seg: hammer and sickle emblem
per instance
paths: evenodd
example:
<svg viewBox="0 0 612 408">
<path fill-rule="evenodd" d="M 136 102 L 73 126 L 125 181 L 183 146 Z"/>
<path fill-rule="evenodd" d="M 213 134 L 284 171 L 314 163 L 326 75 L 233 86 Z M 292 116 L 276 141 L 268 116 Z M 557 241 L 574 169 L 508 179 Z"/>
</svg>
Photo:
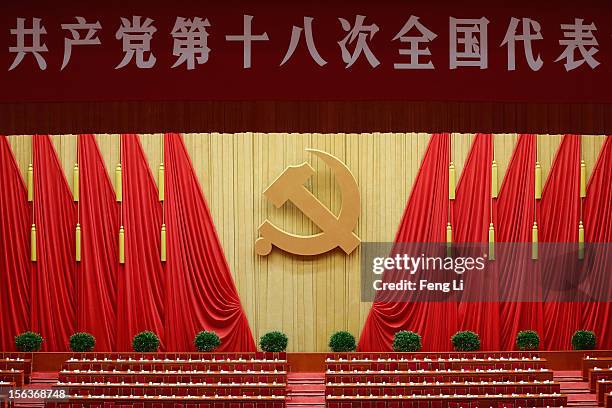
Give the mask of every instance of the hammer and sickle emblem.
<svg viewBox="0 0 612 408">
<path fill-rule="evenodd" d="M 322 232 L 308 236 L 294 235 L 278 228 L 266 219 L 259 228 L 260 237 L 255 243 L 255 250 L 257 254 L 264 256 L 270 253 L 273 245 L 287 252 L 300 255 L 318 255 L 339 247 L 348 254 L 355 250 L 360 243 L 360 238 L 352 232 L 358 221 L 360 209 L 360 198 L 357 182 L 346 165 L 337 158 L 323 151 L 312 149 L 305 149 L 324 161 L 333 171 L 341 191 L 342 197 L 342 207 L 337 217 L 326 207 L 304 186 L 304 182 L 316 173 L 311 165 L 305 162 L 297 166 L 290 166 L 262 193 L 279 209 L 285 202 L 290 201 L 320 228 Z"/>
</svg>

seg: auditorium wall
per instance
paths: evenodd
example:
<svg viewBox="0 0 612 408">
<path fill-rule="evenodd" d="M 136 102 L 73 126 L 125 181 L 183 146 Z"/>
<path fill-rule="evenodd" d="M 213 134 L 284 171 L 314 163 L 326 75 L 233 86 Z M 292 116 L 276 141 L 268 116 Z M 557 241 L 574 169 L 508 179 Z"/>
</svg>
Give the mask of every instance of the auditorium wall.
<svg viewBox="0 0 612 408">
<path fill-rule="evenodd" d="M 287 166 L 309 161 L 318 173 L 307 183 L 315 195 L 336 214 L 340 210 L 341 198 L 332 173 L 322 162 L 305 151 L 309 147 L 325 150 L 343 160 L 355 175 L 361 191 L 361 217 L 355 233 L 364 241 L 392 241 L 430 136 L 426 134 L 379 133 L 357 134 L 274 134 L 252 133 L 218 134 L 184 134 L 185 143 L 209 206 L 254 335 L 258 337 L 268 330 L 280 329 L 289 335 L 289 351 L 327 351 L 328 336 L 335 330 L 346 329 L 358 336 L 371 305 L 360 301 L 359 249 L 348 256 L 339 250 L 324 255 L 306 258 L 294 256 L 275 250 L 267 257 L 259 257 L 254 251 L 257 228 L 266 218 L 285 230 L 298 234 L 312 234 L 317 228 L 290 202 L 278 210 L 260 194 Z M 52 136 L 53 142 L 67 177 L 68 183 L 72 189 L 72 169 L 77 158 L 75 135 Z M 495 158 L 499 166 L 500 181 L 504 174 L 517 139 L 515 134 L 494 136 Z M 559 135 L 543 135 L 538 137 L 538 154 L 545 178 L 548 173 L 561 139 Z M 161 134 L 141 135 L 141 141 L 155 179 L 163 154 Z M 108 170 L 112 172 L 119 160 L 119 135 L 98 135 L 97 140 Z M 10 136 L 9 140 L 24 177 L 31 159 L 31 136 Z M 459 177 L 473 138 L 472 134 L 454 134 L 452 138 L 452 154 Z M 583 141 L 583 156 L 587 166 L 587 177 L 591 172 L 606 136 L 584 136 Z"/>
</svg>

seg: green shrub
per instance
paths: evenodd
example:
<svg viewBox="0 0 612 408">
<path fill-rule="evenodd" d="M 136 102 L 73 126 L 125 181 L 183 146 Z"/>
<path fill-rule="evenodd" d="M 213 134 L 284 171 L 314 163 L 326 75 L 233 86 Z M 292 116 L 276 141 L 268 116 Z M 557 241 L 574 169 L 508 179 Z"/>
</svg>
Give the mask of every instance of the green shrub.
<svg viewBox="0 0 612 408">
<path fill-rule="evenodd" d="M 93 351 L 95 344 L 95 338 L 91 334 L 83 332 L 73 334 L 70 338 L 70 349 L 74 352 L 89 352 Z"/>
<path fill-rule="evenodd" d="M 15 337 L 15 345 L 18 351 L 23 352 L 35 352 L 40 350 L 43 340 L 42 336 L 37 333 L 28 331 L 21 334 Z"/>
<path fill-rule="evenodd" d="M 195 335 L 194 344 L 197 350 L 201 352 L 211 352 L 217 348 L 221 343 L 219 336 L 215 332 L 209 331 L 202 331 Z"/>
<path fill-rule="evenodd" d="M 596 337 L 594 333 L 595 332 L 583 330 L 578 330 L 573 334 L 572 339 L 572 345 L 574 350 L 592 350 L 596 348 Z"/>
<path fill-rule="evenodd" d="M 476 351 L 480 349 L 481 344 L 479 336 L 475 333 L 471 331 L 460 331 L 453 335 L 451 339 L 453 346 L 456 351 Z"/>
<path fill-rule="evenodd" d="M 160 342 L 158 336 L 154 333 L 150 331 L 143 331 L 136 335 L 133 339 L 132 346 L 135 352 L 154 352 L 158 351 Z"/>
<path fill-rule="evenodd" d="M 354 336 L 350 333 L 346 331 L 339 331 L 331 335 L 329 342 L 329 347 L 332 351 L 337 352 L 348 352 L 356 350 L 356 341 Z"/>
<path fill-rule="evenodd" d="M 395 333 L 393 343 L 393 350 L 397 352 L 416 352 L 420 351 L 422 347 L 421 336 L 414 332 L 410 331 L 400 331 Z"/>
<path fill-rule="evenodd" d="M 261 349 L 266 352 L 282 352 L 286 350 L 288 343 L 288 337 L 284 333 L 277 331 L 273 331 L 265 334 L 260 338 L 259 344 Z"/>
<path fill-rule="evenodd" d="M 540 340 L 539 336 L 536 331 L 530 330 L 521 331 L 517 334 L 516 339 L 516 345 L 518 349 L 523 351 L 530 350 L 539 350 Z"/>
</svg>

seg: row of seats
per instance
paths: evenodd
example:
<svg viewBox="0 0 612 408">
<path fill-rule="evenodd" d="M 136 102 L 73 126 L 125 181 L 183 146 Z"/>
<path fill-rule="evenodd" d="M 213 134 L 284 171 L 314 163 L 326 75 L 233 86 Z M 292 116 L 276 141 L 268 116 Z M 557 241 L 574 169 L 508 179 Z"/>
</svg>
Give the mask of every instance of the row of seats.
<svg viewBox="0 0 612 408">
<path fill-rule="evenodd" d="M 191 360 L 222 361 L 243 361 L 258 360 L 281 361 L 286 361 L 287 357 L 286 352 L 234 352 L 212 353 L 152 353 L 118 352 L 91 352 L 89 353 L 74 353 L 72 358 L 67 361 L 73 361 L 78 360 L 83 361 L 118 360 L 157 361 L 173 360 L 178 361 Z"/>
<path fill-rule="evenodd" d="M 25 374 L 23 370 L 9 369 L 11 370 L 0 370 L 0 381 L 14 383 L 19 387 L 23 386 L 25 384 L 26 380 Z"/>
<path fill-rule="evenodd" d="M 612 379 L 603 379 L 596 382 L 596 394 L 599 405 L 604 405 L 605 401 L 605 396 L 608 394 L 612 393 Z"/>
<path fill-rule="evenodd" d="M 16 387 L 16 384 L 12 382 L 8 382 L 0 380 L 0 408 L 9 408 L 9 404 L 10 402 L 7 394 L 8 390 Z"/>
<path fill-rule="evenodd" d="M 612 368 L 612 357 L 594 357 L 586 356 L 582 361 L 582 375 L 584 380 L 588 382 L 588 375 L 590 369 L 599 368 Z"/>
<path fill-rule="evenodd" d="M 176 362 L 172 363 L 168 362 L 108 362 L 92 362 L 88 363 L 74 362 L 66 362 L 63 366 L 63 371 L 85 371 L 92 370 L 96 371 L 113 370 L 125 371 L 129 370 L 164 371 L 189 371 L 193 370 L 202 371 L 287 371 L 287 364 L 278 362 L 267 362 L 263 363 L 259 362 L 247 363 L 232 362 L 214 363 Z"/>
<path fill-rule="evenodd" d="M 465 408 L 496 407 L 500 408 L 537 407 L 562 407 L 567 405 L 567 397 L 557 394 L 527 395 L 513 394 L 507 395 L 462 395 L 414 396 L 410 395 L 390 397 L 363 396 L 359 397 L 340 397 L 330 396 L 326 397 L 326 405 L 330 408 L 334 408 L 373 407 L 398 408 L 402 407 L 419 408 Z"/>
<path fill-rule="evenodd" d="M 412 395 L 463 395 L 470 394 L 474 395 L 497 394 L 545 394 L 560 393 L 560 383 L 527 382 L 529 383 L 508 383 L 504 384 L 492 383 L 475 383 L 468 385 L 464 383 L 414 384 L 388 384 L 384 385 L 380 384 L 348 384 L 327 386 L 327 395 L 340 396 L 372 395 L 377 396 L 387 395 L 392 396 L 411 394 Z"/>
<path fill-rule="evenodd" d="M 3 352 L 0 355 L 0 381 L 18 382 L 14 380 L 22 375 L 19 374 L 15 375 L 15 371 L 23 373 L 23 379 L 19 381 L 21 384 L 25 383 L 29 383 L 32 370 L 32 357 L 31 353 Z"/>
<path fill-rule="evenodd" d="M 359 356 L 347 358 L 342 358 L 334 359 L 330 357 L 326 357 L 326 363 L 354 363 L 389 362 L 460 362 L 464 363 L 475 362 L 515 362 L 538 361 L 546 361 L 546 359 L 534 356 L 534 357 L 487 357 L 485 358 L 481 357 L 441 358 L 431 358 L 426 356 L 420 357 L 409 357 L 402 355 L 397 358 L 387 358 L 379 356 L 376 358 L 370 358 L 367 356 Z"/>
<path fill-rule="evenodd" d="M 406 383 L 413 382 L 440 382 L 463 381 L 511 381 L 515 382 L 522 381 L 544 381 L 553 379 L 553 372 L 549 370 L 513 370 L 511 371 L 501 370 L 495 371 L 467 371 L 413 372 L 361 372 L 339 373 L 326 373 L 326 382 L 339 383 L 374 382 L 402 382 Z"/>
<path fill-rule="evenodd" d="M 77 395 L 81 396 L 94 395 L 105 395 L 162 396 L 233 396 L 278 396 L 285 395 L 286 384 L 269 384 L 265 383 L 259 384 L 183 384 L 137 384 L 133 383 L 117 384 L 89 383 L 91 384 L 58 384 L 53 387 L 63 389 L 70 395 Z"/>
<path fill-rule="evenodd" d="M 109 374 L 89 373 L 72 373 L 68 374 L 64 373 L 60 374 L 59 381 L 64 382 L 76 382 L 80 383 L 85 382 L 110 382 L 114 383 L 129 382 L 150 383 L 148 382 L 171 383 L 185 382 L 188 383 L 248 383 L 262 382 L 267 383 L 286 383 L 286 373 L 272 374 L 243 374 L 221 375 L 217 373 L 181 374 L 155 374 L 151 373 L 147 374 L 128 374 L 124 372 L 122 373 Z"/>
<path fill-rule="evenodd" d="M 393 370 L 423 370 L 434 371 L 432 370 L 458 369 L 462 368 L 471 370 L 480 369 L 504 369 L 508 370 L 515 369 L 536 369 L 545 368 L 547 363 L 545 360 L 534 361 L 526 359 L 527 360 L 499 361 L 501 360 L 487 361 L 447 361 L 394 361 L 390 362 L 372 361 L 368 362 L 364 361 L 338 362 L 329 362 L 326 364 L 328 369 L 333 371 L 364 370 L 368 369 L 388 371 Z"/>
<path fill-rule="evenodd" d="M 399 361 L 416 359 L 421 360 L 428 359 L 432 360 L 443 359 L 457 359 L 461 360 L 472 359 L 540 359 L 538 352 L 522 351 L 508 351 L 506 352 L 423 352 L 411 353 L 389 352 L 374 352 L 366 353 L 362 352 L 358 353 L 353 352 L 349 353 L 335 352 L 326 354 L 326 361 L 374 360 L 395 360 Z"/>
<path fill-rule="evenodd" d="M 182 407 L 193 408 L 285 408 L 285 396 L 234 396 L 200 397 L 193 396 L 189 397 L 155 396 L 142 396 L 114 395 L 112 396 L 72 396 L 66 400 L 45 402 L 45 407 L 52 408 L 67 408 L 90 407 L 101 408 L 111 406 L 128 406 L 134 408 L 143 408 L 147 407 L 164 408 L 168 407 L 173 408 L 178 404 Z"/>
<path fill-rule="evenodd" d="M 608 380 L 612 379 L 612 368 L 594 368 L 589 370 L 588 381 L 589 379 L 590 390 L 593 394 L 596 390 L 596 385 L 598 381 L 603 380 Z"/>
</svg>

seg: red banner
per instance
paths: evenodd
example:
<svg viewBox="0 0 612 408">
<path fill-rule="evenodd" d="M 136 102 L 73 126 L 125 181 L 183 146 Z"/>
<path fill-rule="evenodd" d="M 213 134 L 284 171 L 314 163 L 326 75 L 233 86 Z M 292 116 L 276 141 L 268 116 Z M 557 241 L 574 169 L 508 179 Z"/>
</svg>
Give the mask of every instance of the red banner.
<svg viewBox="0 0 612 408">
<path fill-rule="evenodd" d="M 355 1 L 251 2 L 231 0 L 216 3 L 187 0 L 163 3 L 139 0 L 121 2 L 107 1 L 94 8 L 91 2 L 63 1 L 13 1 L 4 5 L 0 20 L 0 77 L 0 101 L 221 100 L 360 100 L 586 102 L 612 102 L 610 88 L 612 69 L 612 6 L 602 1 L 560 2 L 538 2 L 519 0 L 509 5 L 475 0 L 460 2 Z"/>
</svg>

